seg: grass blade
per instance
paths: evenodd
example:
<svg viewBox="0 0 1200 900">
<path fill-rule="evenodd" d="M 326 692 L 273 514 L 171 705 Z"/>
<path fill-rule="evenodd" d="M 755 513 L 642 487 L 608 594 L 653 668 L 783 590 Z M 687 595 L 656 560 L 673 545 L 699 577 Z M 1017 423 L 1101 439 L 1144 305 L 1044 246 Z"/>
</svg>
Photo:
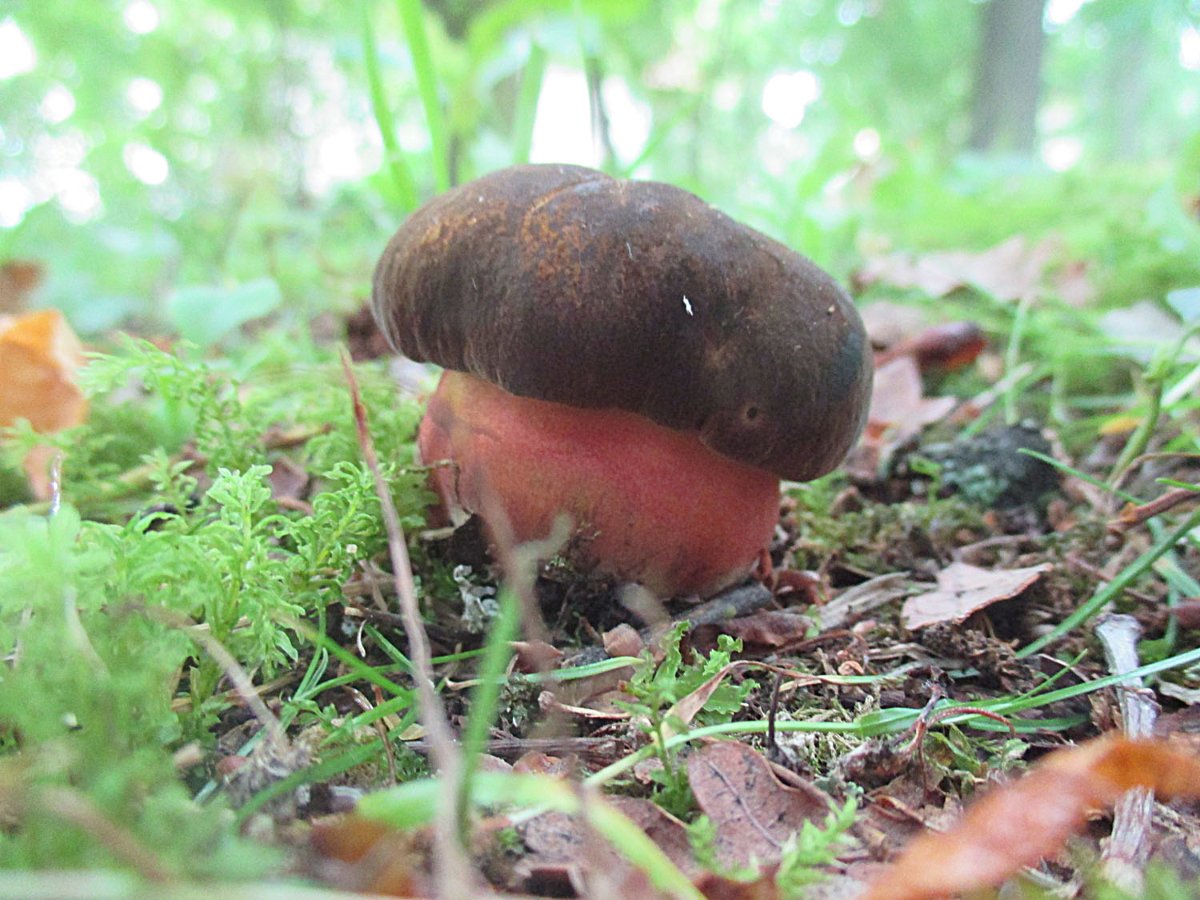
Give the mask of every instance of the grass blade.
<svg viewBox="0 0 1200 900">
<path fill-rule="evenodd" d="M 396 125 L 388 104 L 382 80 L 378 52 L 369 12 L 370 0 L 361 0 L 364 61 L 373 115 L 379 128 L 385 152 L 385 163 L 396 191 L 402 212 L 407 213 L 416 208 L 419 201 L 419 193 L 406 156 L 396 137 Z"/>
<path fill-rule="evenodd" d="M 510 643 L 518 636 L 520 624 L 520 605 L 516 596 L 509 590 L 501 591 L 499 612 L 494 620 L 487 640 L 486 651 L 479 670 L 479 680 L 472 692 L 467 721 L 462 733 L 463 752 L 462 777 L 457 803 L 457 812 L 461 829 L 465 829 L 470 802 L 472 784 L 478 765 L 479 755 L 487 739 L 489 729 L 495 718 L 503 675 L 511 655 Z"/>
<path fill-rule="evenodd" d="M 445 118 L 438 97 L 437 81 L 425 27 L 424 14 L 420 0 L 398 0 L 398 8 L 405 36 L 409 49 L 429 132 L 434 180 L 438 194 L 450 188 L 447 146 L 445 134 Z"/>
<path fill-rule="evenodd" d="M 1139 576 L 1152 567 L 1155 561 L 1167 553 L 1191 531 L 1200 524 L 1200 510 L 1196 510 L 1179 526 L 1164 539 L 1155 544 L 1124 569 L 1112 580 L 1061 622 L 1051 631 L 1017 651 L 1017 658 L 1024 658 L 1040 650 L 1099 612 L 1106 604 L 1114 599 Z"/>
<path fill-rule="evenodd" d="M 518 97 L 512 137 L 513 145 L 513 164 L 523 164 L 529 162 L 538 102 L 541 92 L 547 61 L 546 51 L 535 41 L 531 46 L 528 59 L 523 73 Z"/>
</svg>

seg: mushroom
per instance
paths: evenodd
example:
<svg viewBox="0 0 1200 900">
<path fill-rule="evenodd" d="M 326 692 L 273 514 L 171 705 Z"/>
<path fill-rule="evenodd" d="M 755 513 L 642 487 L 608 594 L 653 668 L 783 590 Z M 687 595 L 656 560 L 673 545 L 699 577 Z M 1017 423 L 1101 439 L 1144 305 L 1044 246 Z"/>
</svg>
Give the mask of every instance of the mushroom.
<svg viewBox="0 0 1200 900">
<path fill-rule="evenodd" d="M 576 561 L 625 580 L 640 582 L 660 596 L 713 593 L 745 576 L 771 540 L 778 517 L 780 478 L 803 482 L 827 473 L 841 461 L 863 427 L 871 384 L 869 347 L 860 318 L 848 297 L 827 274 L 791 249 L 731 219 L 687 191 L 660 183 L 619 180 L 582 166 L 528 165 L 505 169 L 458 187 L 413 212 L 391 239 L 374 273 L 373 310 L 389 342 L 406 356 L 445 367 L 418 432 L 418 454 L 432 468 L 432 484 L 452 522 L 477 512 L 490 527 L 503 515 L 517 542 L 545 537 L 558 514 L 568 514 L 576 530 Z"/>
</svg>

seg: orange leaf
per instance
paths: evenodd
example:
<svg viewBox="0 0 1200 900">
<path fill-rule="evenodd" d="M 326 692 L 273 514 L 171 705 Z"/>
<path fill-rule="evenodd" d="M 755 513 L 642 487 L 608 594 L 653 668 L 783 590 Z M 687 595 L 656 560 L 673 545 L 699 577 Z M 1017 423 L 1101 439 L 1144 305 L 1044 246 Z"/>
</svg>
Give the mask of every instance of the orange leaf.
<svg viewBox="0 0 1200 900">
<path fill-rule="evenodd" d="M 1126 790 L 1141 787 L 1166 796 L 1200 797 L 1200 758 L 1180 752 L 1163 743 L 1107 736 L 1048 755 L 1019 780 L 991 792 L 975 803 L 956 827 L 942 834 L 926 833 L 912 842 L 898 861 L 883 871 L 870 887 L 865 900 L 912 900 L 941 897 L 1000 884 L 1017 871 L 1059 851 L 1069 836 L 1084 825 L 1092 808 L 1112 805 Z"/>
<path fill-rule="evenodd" d="M 20 419 L 26 419 L 37 432 L 50 433 L 79 424 L 85 419 L 87 404 L 75 381 L 75 375 L 83 361 L 81 345 L 58 310 L 44 310 L 17 316 L 0 315 L 0 428 L 8 427 Z M 28 455 L 24 463 L 35 496 L 45 500 L 49 495 L 48 463 L 53 451 L 39 446 Z"/>
<path fill-rule="evenodd" d="M 77 370 L 82 364 L 82 346 L 58 310 L 44 310 L 15 317 L 0 316 L 0 427 L 10 426 L 18 419 L 27 419 L 36 431 L 45 433 L 57 431 L 80 423 L 85 419 L 86 403 L 74 379 Z"/>
</svg>

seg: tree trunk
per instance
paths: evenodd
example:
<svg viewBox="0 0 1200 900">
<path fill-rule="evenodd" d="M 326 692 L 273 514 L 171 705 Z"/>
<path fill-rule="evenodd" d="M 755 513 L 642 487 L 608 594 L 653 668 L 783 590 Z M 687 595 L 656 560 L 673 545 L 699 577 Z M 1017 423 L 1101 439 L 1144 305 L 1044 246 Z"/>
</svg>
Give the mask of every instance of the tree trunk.
<svg viewBox="0 0 1200 900">
<path fill-rule="evenodd" d="M 1040 91 L 1044 36 L 1042 24 L 1045 0 L 989 0 L 982 13 L 972 108 L 972 124 L 969 146 L 977 151 L 1007 151 L 1028 154 L 1033 152 L 1037 136 L 1036 121 Z"/>
</svg>

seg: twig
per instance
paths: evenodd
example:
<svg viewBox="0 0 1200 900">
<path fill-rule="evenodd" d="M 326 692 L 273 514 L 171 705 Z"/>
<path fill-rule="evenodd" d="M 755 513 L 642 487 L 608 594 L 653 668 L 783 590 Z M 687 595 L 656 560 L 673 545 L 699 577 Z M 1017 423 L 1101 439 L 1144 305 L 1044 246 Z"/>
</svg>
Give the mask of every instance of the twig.
<svg viewBox="0 0 1200 900">
<path fill-rule="evenodd" d="M 777 673 L 773 681 L 768 712 L 768 727 L 766 745 L 769 753 L 773 754 L 777 751 L 776 730 L 776 720 L 778 712 L 780 689 L 782 682 L 782 675 Z"/>
<path fill-rule="evenodd" d="M 1148 462 L 1171 459 L 1195 460 L 1200 459 L 1200 453 L 1167 451 L 1143 453 L 1135 458 L 1121 471 L 1115 475 L 1110 484 L 1106 486 L 1108 499 L 1114 506 L 1119 492 L 1140 466 Z M 1114 508 L 1110 505 L 1109 512 Z"/>
<path fill-rule="evenodd" d="M 878 576 L 844 591 L 817 611 L 819 632 L 843 628 L 875 609 L 893 600 L 913 592 L 908 582 L 909 574 L 905 572 L 896 572 Z"/>
<path fill-rule="evenodd" d="M 386 722 L 382 719 L 377 719 L 374 723 L 375 730 L 381 740 L 386 757 L 390 785 L 398 784 L 396 762 L 391 743 L 388 739 L 388 728 Z M 361 692 L 353 687 L 349 687 L 349 693 L 356 704 L 367 713 L 372 712 L 375 707 Z M 375 685 L 376 697 L 376 703 L 381 702 L 380 689 Z"/>
<path fill-rule="evenodd" d="M 625 745 L 614 737 L 588 737 L 570 736 L 546 738 L 519 738 L 508 735 L 490 737 L 481 749 L 486 753 L 504 758 L 517 758 L 526 753 L 533 751 L 560 756 L 574 754 L 589 760 L 602 761 L 616 759 L 628 750 Z M 430 749 L 428 741 L 420 738 L 405 742 L 405 747 L 419 754 L 427 754 Z"/>
<path fill-rule="evenodd" d="M 1139 788 L 1126 792 L 1115 806 L 1112 833 L 1103 852 L 1105 874 L 1113 884 L 1136 897 L 1143 891 L 1143 870 L 1149 855 L 1148 837 L 1154 805 L 1153 791 Z M 1127 673 L 1139 667 L 1137 644 L 1141 631 L 1139 623 L 1132 616 L 1112 614 L 1101 617 L 1094 630 L 1102 645 L 1108 666 L 1115 675 Z M 1125 735 L 1132 739 L 1147 738 L 1152 734 L 1158 708 L 1143 686 L 1142 678 L 1134 676 L 1126 679 L 1121 686 L 1120 699 Z"/>
<path fill-rule="evenodd" d="M 1107 523 L 1107 531 L 1119 534 L 1183 503 L 1200 499 L 1200 492 L 1190 488 L 1174 488 L 1146 503 L 1139 505 L 1128 503 L 1121 511 L 1118 518 Z"/>
<path fill-rule="evenodd" d="M 687 622 L 691 631 L 710 625 L 719 625 L 735 619 L 750 615 L 769 605 L 775 599 L 770 589 L 757 581 L 748 584 L 728 589 L 706 601 L 683 611 L 666 621 L 655 623 L 639 630 L 639 636 L 647 646 L 656 645 L 664 635 L 680 622 Z"/>
<path fill-rule="evenodd" d="M 288 743 L 285 731 L 279 720 L 270 710 L 260 696 L 260 689 L 255 686 L 248 673 L 220 642 L 210 634 L 209 629 L 186 616 L 165 608 L 135 603 L 128 605 L 150 618 L 181 631 L 202 647 L 231 681 L 235 691 L 266 731 L 269 743 L 284 748 Z"/>
<path fill-rule="evenodd" d="M 439 896 L 449 898 L 467 898 L 473 894 L 470 863 L 459 840 L 456 813 L 462 766 L 445 711 L 434 685 L 430 647 L 418 604 L 413 574 L 402 527 L 387 485 L 382 475 L 367 420 L 367 415 L 348 353 L 343 346 L 341 353 L 343 367 L 351 395 L 358 440 L 366 464 L 372 475 L 384 518 L 397 593 L 404 619 L 414 671 L 413 675 L 420 703 L 422 723 L 429 738 L 432 758 L 442 780 L 442 795 L 434 822 L 435 851 L 433 860 Z"/>
<path fill-rule="evenodd" d="M 687 620 L 693 628 L 703 625 L 718 624 L 749 615 L 767 606 L 773 599 L 771 591 L 762 584 L 756 582 L 729 589 L 706 601 L 681 613 L 676 620 Z"/>
</svg>

